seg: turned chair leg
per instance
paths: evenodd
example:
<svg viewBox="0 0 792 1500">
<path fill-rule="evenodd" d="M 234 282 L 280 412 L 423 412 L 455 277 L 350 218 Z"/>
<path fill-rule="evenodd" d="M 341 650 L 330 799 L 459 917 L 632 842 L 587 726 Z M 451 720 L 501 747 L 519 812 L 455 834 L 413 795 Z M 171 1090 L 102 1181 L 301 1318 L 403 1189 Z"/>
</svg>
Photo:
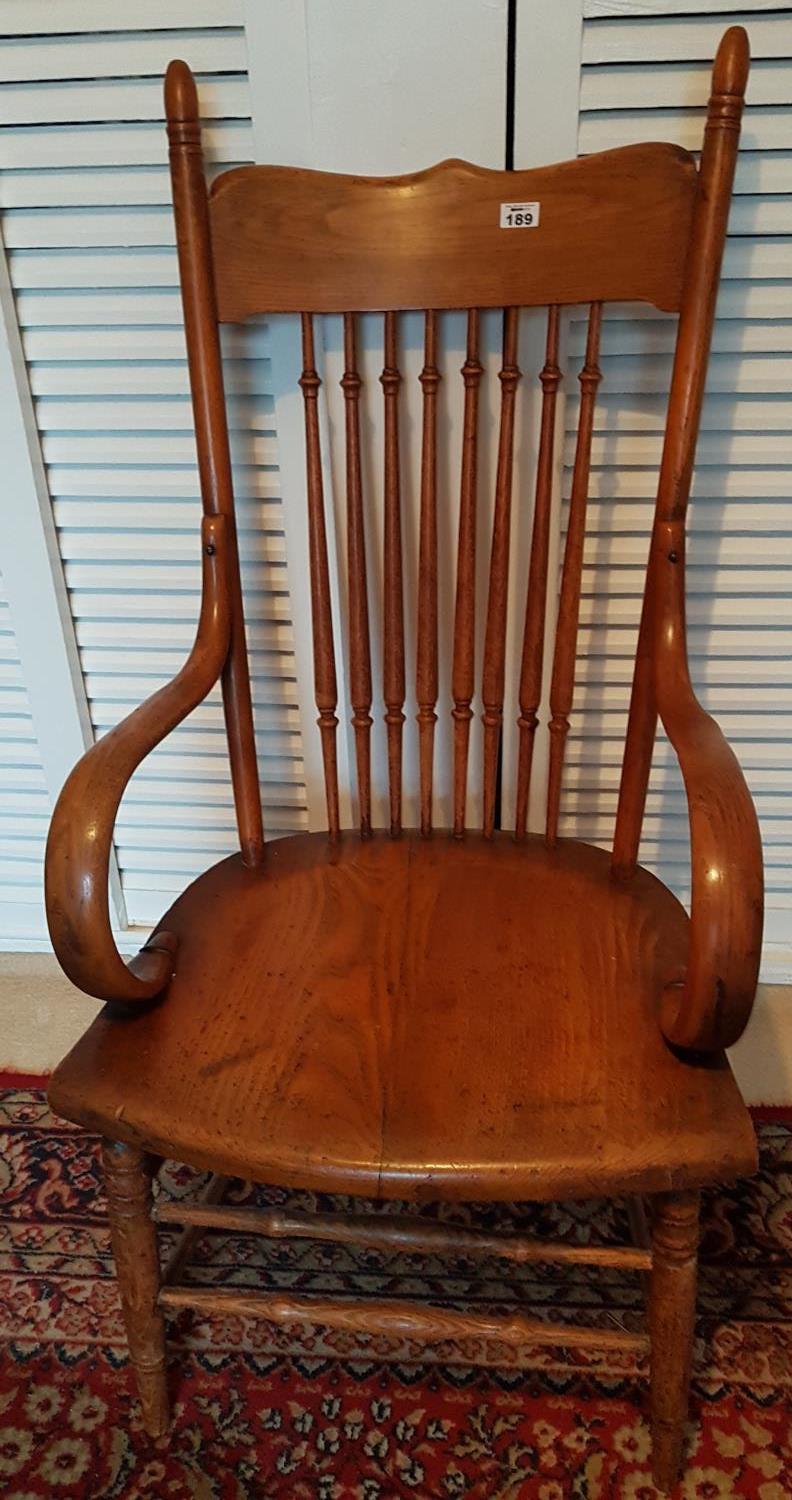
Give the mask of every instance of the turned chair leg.
<svg viewBox="0 0 792 1500">
<path fill-rule="evenodd" d="M 653 1263 L 650 1288 L 649 1323 L 651 1342 L 651 1418 L 653 1445 L 653 1475 L 655 1483 L 661 1490 L 670 1490 L 677 1480 L 681 1464 L 685 1422 L 687 1418 L 694 1328 L 699 1230 L 699 1195 L 695 1192 L 661 1194 L 655 1197 L 652 1236 Z"/>
<path fill-rule="evenodd" d="M 160 1269 L 155 1225 L 151 1216 L 151 1163 L 141 1151 L 122 1143 L 105 1141 L 102 1154 L 112 1245 L 129 1348 L 142 1406 L 144 1427 L 151 1437 L 158 1437 L 166 1431 L 169 1424 L 164 1323 L 157 1301 L 160 1285 Z"/>
</svg>

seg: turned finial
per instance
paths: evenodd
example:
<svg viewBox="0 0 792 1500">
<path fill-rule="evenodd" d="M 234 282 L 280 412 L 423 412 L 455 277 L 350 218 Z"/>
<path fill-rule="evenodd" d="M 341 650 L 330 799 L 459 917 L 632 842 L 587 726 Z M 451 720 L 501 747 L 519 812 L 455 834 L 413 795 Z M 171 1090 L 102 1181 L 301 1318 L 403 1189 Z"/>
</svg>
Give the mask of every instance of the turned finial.
<svg viewBox="0 0 792 1500">
<path fill-rule="evenodd" d="M 730 26 L 725 32 L 718 47 L 713 67 L 712 80 L 712 93 L 743 97 L 746 89 L 750 66 L 750 47 L 747 32 L 741 25 Z"/>
<path fill-rule="evenodd" d="M 180 59 L 174 59 L 168 66 L 165 80 L 164 93 L 166 116 L 170 122 L 192 122 L 198 120 L 198 97 L 194 78 L 191 70 L 187 63 Z"/>
</svg>

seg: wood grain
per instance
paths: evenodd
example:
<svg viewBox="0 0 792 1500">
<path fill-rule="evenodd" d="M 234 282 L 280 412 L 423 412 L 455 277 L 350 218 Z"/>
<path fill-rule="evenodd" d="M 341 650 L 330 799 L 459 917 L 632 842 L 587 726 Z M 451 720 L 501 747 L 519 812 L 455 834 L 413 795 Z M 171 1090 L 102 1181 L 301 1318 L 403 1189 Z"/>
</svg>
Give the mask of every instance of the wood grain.
<svg viewBox="0 0 792 1500">
<path fill-rule="evenodd" d="M 204 513 L 225 516 L 229 562 L 227 572 L 232 638 L 223 673 L 223 702 L 240 845 L 246 862 L 255 865 L 263 850 L 263 830 L 236 531 L 232 479 L 217 312 L 216 287 L 210 242 L 209 212 L 202 154 L 197 95 L 194 79 L 185 62 L 171 62 L 164 82 L 171 182 L 199 475 Z"/>
<path fill-rule="evenodd" d="M 499 378 L 501 385 L 501 406 L 495 499 L 490 557 L 482 682 L 484 745 L 483 768 L 483 829 L 486 837 L 491 837 L 495 826 L 497 781 L 505 683 L 505 660 L 514 446 L 515 398 L 521 372 L 517 363 L 518 343 L 518 309 L 511 307 L 503 311 L 503 355 Z"/>
<path fill-rule="evenodd" d="M 573 701 L 581 584 L 595 401 L 602 373 L 598 364 L 602 306 L 594 302 L 589 312 L 585 361 L 579 376 L 581 396 L 565 543 L 554 652 L 550 697 L 550 746 L 546 822 L 546 837 L 551 844 L 557 837 L 565 747 Z"/>
<path fill-rule="evenodd" d="M 372 689 L 364 512 L 362 485 L 359 402 L 362 382 L 357 368 L 355 316 L 347 313 L 344 318 L 344 344 L 345 366 L 341 383 L 345 400 L 347 523 L 347 565 L 351 701 L 353 709 L 352 723 L 355 735 L 360 829 L 362 837 L 371 833 L 371 718 Z"/>
<path fill-rule="evenodd" d="M 584 1264 L 645 1271 L 651 1267 L 652 1256 L 650 1250 L 608 1245 L 581 1245 L 537 1240 L 514 1234 L 493 1234 L 462 1229 L 458 1226 L 417 1216 L 334 1212 L 329 1214 L 275 1208 L 262 1210 L 230 1206 L 218 1209 L 210 1203 L 167 1202 L 159 1206 L 154 1215 L 160 1223 L 184 1223 L 194 1228 L 211 1227 L 233 1232 L 252 1233 L 275 1239 L 305 1238 L 384 1251 L 461 1256 L 480 1255 L 500 1258 L 519 1264 L 535 1263 Z"/>
<path fill-rule="evenodd" d="M 675 1045 L 703 1049 L 732 1045 L 747 1025 L 756 989 L 761 949 L 763 901 L 762 851 L 755 809 L 738 764 L 715 722 L 699 705 L 691 683 L 686 644 L 684 571 L 685 525 L 749 64 L 748 38 L 742 27 L 728 29 L 716 56 L 691 233 L 691 246 L 678 329 L 652 542 L 638 644 L 614 844 L 614 871 L 628 879 L 637 857 L 658 710 L 679 759 L 687 791 L 691 831 L 692 919 L 689 952 L 676 980 L 667 986 L 662 1011 L 663 1032 Z"/>
<path fill-rule="evenodd" d="M 466 357 L 461 372 L 464 384 L 464 402 L 454 626 L 452 681 L 454 736 L 454 835 L 462 838 L 465 828 L 470 727 L 473 716 L 472 703 L 475 675 L 475 624 L 476 516 L 478 485 L 478 420 L 479 390 L 483 369 L 479 356 L 480 330 L 478 309 L 468 311 Z"/>
<path fill-rule="evenodd" d="M 717 1055 L 706 1065 L 681 1060 L 665 1045 L 657 1021 L 658 996 L 687 951 L 689 920 L 676 899 L 645 871 L 624 885 L 611 879 L 608 852 L 562 841 L 549 850 L 542 839 L 468 834 L 463 843 L 437 831 L 432 839 L 305 835 L 270 843 L 259 873 L 232 857 L 201 878 L 167 913 L 167 926 L 180 940 L 180 963 L 163 1004 L 122 1018 L 112 1007 L 100 1015 L 51 1080 L 52 1105 L 67 1117 L 213 1170 L 285 1185 L 412 1199 L 536 1199 L 683 1188 L 753 1170 L 755 1146 L 751 1125 L 725 1060 Z"/>
<path fill-rule="evenodd" d="M 523 838 L 526 832 L 535 732 L 538 722 L 537 712 L 541 695 L 543 669 L 552 487 L 554 474 L 554 449 L 557 393 L 562 378 L 558 363 L 559 345 L 559 307 L 553 304 L 548 311 L 545 359 L 539 378 L 542 388 L 542 406 L 536 476 L 533 523 L 519 688 L 520 715 L 518 720 L 519 736 L 515 823 L 516 837 Z"/>
<path fill-rule="evenodd" d="M 679 318 L 656 507 L 656 521 L 685 520 L 690 490 L 739 139 L 749 64 L 748 38 L 743 28 L 734 26 L 724 34 L 715 60 L 700 169 L 695 188 L 689 253 Z M 627 877 L 637 859 L 657 722 L 656 682 L 659 621 L 654 606 L 657 573 L 651 566 L 647 573 L 631 699 L 614 840 L 614 870 Z"/>
<path fill-rule="evenodd" d="M 401 376 L 398 366 L 397 321 L 395 312 L 387 312 L 384 319 L 384 364 L 381 379 L 384 403 L 384 513 L 383 546 L 384 608 L 383 633 L 383 685 L 386 713 L 391 836 L 397 836 L 402 827 L 402 738 L 404 721 L 405 681 L 403 576 L 398 402 Z"/>
<path fill-rule="evenodd" d="M 140 1396 L 144 1427 L 151 1437 L 159 1437 L 166 1431 L 169 1423 L 164 1322 L 158 1304 L 160 1273 L 155 1229 L 151 1217 L 150 1171 L 144 1153 L 129 1145 L 108 1140 L 103 1145 L 102 1158 L 112 1245 L 130 1354 Z"/>
<path fill-rule="evenodd" d="M 98 741 L 75 766 L 58 798 L 49 830 L 45 864 L 45 892 L 48 927 L 55 952 L 67 976 L 83 991 L 100 999 L 142 1003 L 161 993 L 172 976 L 178 940 L 161 925 L 128 966 L 118 951 L 110 922 L 108 888 L 108 873 L 115 821 L 122 796 L 132 774 L 154 747 L 204 699 L 221 674 L 229 649 L 231 618 L 228 577 L 227 517 L 205 516 L 202 523 L 202 587 L 201 608 L 194 646 L 180 673 Z"/>
<path fill-rule="evenodd" d="M 761 959 L 763 924 L 763 866 L 761 836 L 754 804 L 735 755 L 715 721 L 698 703 L 691 683 L 686 644 L 685 611 L 685 526 L 681 520 L 671 523 L 656 522 L 650 566 L 656 579 L 656 696 L 660 717 L 680 763 L 685 784 L 690 824 L 692 900 L 690 942 L 685 964 L 677 977 L 665 986 L 661 1016 L 664 1034 L 675 1045 L 704 1050 L 733 1044 L 744 1031 L 753 1005 Z"/>
<path fill-rule="evenodd" d="M 420 503 L 420 532 L 418 573 L 416 698 L 418 703 L 420 799 L 420 823 L 422 835 L 427 836 L 432 832 L 433 810 L 433 772 L 434 736 L 438 690 L 438 548 L 437 525 L 437 392 L 440 376 L 437 364 L 437 313 L 431 310 L 425 313 L 424 365 L 419 378 L 423 395 Z"/>
<path fill-rule="evenodd" d="M 653 1477 L 660 1490 L 668 1491 L 675 1485 L 681 1466 L 693 1350 L 699 1229 L 699 1194 L 659 1194 L 655 1201 L 655 1214 L 652 1235 L 653 1257 L 649 1312 L 651 1343 L 651 1416 L 653 1451 Z"/>
<path fill-rule="evenodd" d="M 318 723 L 321 735 L 328 828 L 334 838 L 339 832 L 339 804 L 336 735 L 338 720 L 336 714 L 337 690 L 325 514 L 318 408 L 319 377 L 316 371 L 313 320 L 310 314 L 303 314 L 302 321 L 303 369 L 299 382 L 304 399 L 311 608 L 313 643 L 315 698 L 319 714 Z"/>
<path fill-rule="evenodd" d="M 220 319 L 234 322 L 258 312 L 328 311 L 521 306 L 639 299 L 673 311 L 680 305 L 696 175 L 694 157 L 676 146 L 655 144 L 626 147 L 553 166 L 518 172 L 491 171 L 455 159 L 411 175 L 389 178 L 352 177 L 292 168 L 254 166 L 233 169 L 214 180 L 210 200 L 211 229 Z M 537 230 L 500 229 L 501 205 L 512 201 L 541 201 L 541 220 Z"/>
<path fill-rule="evenodd" d="M 467 1312 L 407 1302 L 359 1299 L 353 1302 L 279 1294 L 257 1294 L 231 1288 L 213 1290 L 193 1286 L 162 1288 L 160 1306 L 174 1308 L 193 1307 L 246 1317 L 261 1317 L 280 1326 L 325 1326 L 357 1333 L 412 1338 L 420 1343 L 471 1338 L 491 1340 L 508 1347 L 539 1346 L 606 1349 L 643 1352 L 649 1344 L 644 1335 L 621 1329 L 544 1322 L 517 1314 L 501 1316 Z"/>
</svg>

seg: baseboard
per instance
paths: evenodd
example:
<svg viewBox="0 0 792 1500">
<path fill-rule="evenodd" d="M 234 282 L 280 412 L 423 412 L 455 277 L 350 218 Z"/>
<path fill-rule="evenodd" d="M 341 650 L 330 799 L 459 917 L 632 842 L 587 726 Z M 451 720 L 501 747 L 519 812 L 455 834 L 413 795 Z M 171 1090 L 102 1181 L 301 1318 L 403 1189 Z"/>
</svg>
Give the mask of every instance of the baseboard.
<svg viewBox="0 0 792 1500">
<path fill-rule="evenodd" d="M 754 1105 L 749 1107 L 749 1112 L 755 1123 L 779 1123 L 792 1128 L 792 1106 L 776 1105 Z"/>
<path fill-rule="evenodd" d="M 51 1074 L 47 1072 L 41 1073 L 31 1073 L 11 1069 L 0 1072 L 0 1090 L 23 1089 L 46 1089 Z"/>
<path fill-rule="evenodd" d="M 730 1060 L 744 1097 L 750 1105 L 792 1108 L 792 984 L 764 984 L 759 986 L 751 1020 L 742 1038 L 729 1052 Z"/>
<path fill-rule="evenodd" d="M 0 1071 L 37 1079 L 51 1071 L 88 1026 L 100 1005 L 84 996 L 65 978 L 52 954 L 28 953 L 0 953 Z M 751 1022 L 743 1038 L 730 1052 L 731 1062 L 747 1104 L 792 1109 L 792 984 L 760 985 Z"/>
</svg>

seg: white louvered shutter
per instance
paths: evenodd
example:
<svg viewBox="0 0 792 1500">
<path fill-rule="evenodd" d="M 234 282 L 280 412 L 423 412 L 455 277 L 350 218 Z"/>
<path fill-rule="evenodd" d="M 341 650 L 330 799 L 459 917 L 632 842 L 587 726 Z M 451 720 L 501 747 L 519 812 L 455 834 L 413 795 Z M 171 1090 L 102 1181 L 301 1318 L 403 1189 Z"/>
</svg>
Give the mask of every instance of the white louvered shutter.
<svg viewBox="0 0 792 1500">
<path fill-rule="evenodd" d="M 211 171 L 253 159 L 243 8 L 237 0 L 142 0 L 130 9 L 73 0 L 5 0 L 0 48 L 0 200 L 10 271 L 93 725 L 99 736 L 178 670 L 191 643 L 198 612 L 200 579 L 200 500 L 179 294 L 162 100 L 162 76 L 170 58 L 181 55 L 196 71 L 205 123 L 204 144 Z M 258 749 L 266 830 L 271 835 L 304 828 L 307 821 L 266 325 L 226 330 L 227 381 Z M 129 923 L 150 925 L 191 878 L 237 845 L 220 695 L 218 688 L 138 771 L 123 802 L 117 828 L 117 851 Z"/>
<path fill-rule="evenodd" d="M 0 938 L 23 945 L 29 940 L 40 939 L 44 925 L 41 879 L 41 866 L 51 805 L 40 757 L 36 734 L 9 606 L 0 574 Z"/>
<path fill-rule="evenodd" d="M 710 10 L 697 4 L 585 0 L 579 141 L 580 154 L 647 139 L 668 139 L 696 151 L 701 143 L 712 56 L 725 25 L 741 21 L 748 28 L 754 60 L 748 97 L 689 520 L 688 617 L 692 675 L 704 705 L 715 714 L 738 754 L 757 805 L 764 840 L 768 894 L 763 978 L 789 980 L 792 972 L 792 430 L 792 7 L 721 4 Z M 577 715 L 573 725 L 562 831 L 605 842 L 612 834 L 632 668 L 670 373 L 675 319 L 632 308 L 609 308 L 603 331 L 602 384 L 598 401 L 579 645 Z M 686 898 L 689 893 L 688 828 L 682 782 L 666 739 L 659 737 L 650 787 L 641 857 Z M 578 401 L 570 401 L 565 491 L 567 495 Z M 572 365 L 582 360 L 585 324 L 572 323 Z"/>
</svg>

